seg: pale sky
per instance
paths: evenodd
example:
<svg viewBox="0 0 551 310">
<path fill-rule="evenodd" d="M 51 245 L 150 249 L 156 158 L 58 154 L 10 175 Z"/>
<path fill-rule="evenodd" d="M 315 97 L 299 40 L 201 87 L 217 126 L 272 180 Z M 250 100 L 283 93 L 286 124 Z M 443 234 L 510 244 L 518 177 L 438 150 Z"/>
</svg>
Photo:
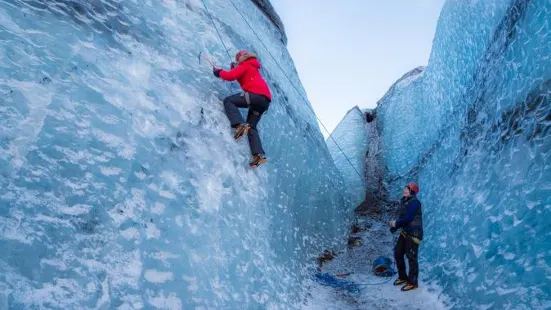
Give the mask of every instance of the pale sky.
<svg viewBox="0 0 551 310">
<path fill-rule="evenodd" d="M 315 112 L 329 131 L 333 130 L 349 109 L 356 105 L 362 108 L 374 108 L 377 102 L 397 79 L 410 70 L 421 65 L 427 65 L 437 22 L 444 0 L 270 0 L 284 23 L 288 39 L 288 48 Z M 325 137 L 328 133 L 321 128 Z"/>
</svg>

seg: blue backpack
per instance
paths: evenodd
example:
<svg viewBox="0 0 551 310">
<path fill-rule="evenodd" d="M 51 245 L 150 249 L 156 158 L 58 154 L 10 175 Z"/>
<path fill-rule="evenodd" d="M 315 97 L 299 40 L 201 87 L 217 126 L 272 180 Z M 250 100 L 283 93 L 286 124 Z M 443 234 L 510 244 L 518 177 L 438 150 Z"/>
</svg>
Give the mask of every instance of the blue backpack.
<svg viewBox="0 0 551 310">
<path fill-rule="evenodd" d="M 392 260 L 386 257 L 382 256 L 381 256 L 374 260 L 372 266 L 372 271 L 376 276 L 385 277 L 390 277 L 397 273 L 396 272 L 392 267 L 393 263 Z"/>
</svg>

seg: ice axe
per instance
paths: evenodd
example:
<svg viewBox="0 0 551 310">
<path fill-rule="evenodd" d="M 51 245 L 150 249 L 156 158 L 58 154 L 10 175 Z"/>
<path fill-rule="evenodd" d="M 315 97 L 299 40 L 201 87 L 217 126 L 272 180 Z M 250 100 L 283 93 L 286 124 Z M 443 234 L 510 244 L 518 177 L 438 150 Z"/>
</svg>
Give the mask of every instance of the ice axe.
<svg viewBox="0 0 551 310">
<path fill-rule="evenodd" d="M 212 67 L 216 67 L 212 61 L 206 56 L 201 53 L 203 52 L 199 52 L 198 59 L 199 59 L 199 63 L 201 62 L 201 58 L 205 59 Z"/>
</svg>

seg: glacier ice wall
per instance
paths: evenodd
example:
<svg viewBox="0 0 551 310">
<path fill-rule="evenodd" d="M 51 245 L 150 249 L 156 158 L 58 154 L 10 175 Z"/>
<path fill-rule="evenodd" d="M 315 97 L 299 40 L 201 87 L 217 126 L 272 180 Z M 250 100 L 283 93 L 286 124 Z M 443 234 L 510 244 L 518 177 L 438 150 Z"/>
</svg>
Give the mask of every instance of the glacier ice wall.
<svg viewBox="0 0 551 310">
<path fill-rule="evenodd" d="M 275 9 L 269 0 L 251 0 L 266 16 L 280 32 L 281 37 L 280 39 L 283 44 L 287 44 L 287 36 L 285 32 L 285 28 L 283 23 L 281 19 L 275 10 Z"/>
<path fill-rule="evenodd" d="M 372 207 L 376 206 L 380 208 L 384 204 L 380 203 L 387 200 L 387 193 L 385 189 L 384 178 L 384 171 L 381 164 L 382 158 L 381 160 L 382 153 L 379 132 L 377 126 L 376 113 L 375 109 L 365 109 L 361 111 L 365 113 L 367 125 L 366 125 L 368 145 L 365 157 L 365 161 L 366 199 L 362 207 L 355 210 L 362 212 L 364 207 L 367 207 L 372 210 L 377 210 Z"/>
<path fill-rule="evenodd" d="M 391 192 L 397 199 L 404 183 L 410 180 L 418 181 L 421 187 L 420 198 L 424 205 L 425 239 L 420 250 L 422 279 L 440 284 L 457 309 L 491 308 L 512 309 L 547 309 L 551 306 L 551 138 L 551 4 L 548 0 L 480 1 L 466 1 L 448 0 L 444 6 L 439 21 L 428 66 L 421 76 L 403 85 L 398 85 L 379 102 L 377 109 L 378 126 L 381 133 L 384 163 Z"/>
<path fill-rule="evenodd" d="M 348 111 L 344 117 L 326 140 L 328 148 L 337 168 L 338 168 L 344 179 L 345 185 L 352 198 L 352 203 L 357 205 L 365 199 L 366 187 L 366 182 L 365 173 L 366 167 L 365 162 L 368 139 L 364 114 L 357 106 Z"/>
<path fill-rule="evenodd" d="M 211 20 L 202 0 L 130 1 L 1 0 L 0 7 L 0 249 L 0 308 L 82 309 L 201 308 L 219 309 L 295 307 L 300 298 L 300 273 L 313 255 L 343 237 L 353 207 L 308 103 L 289 54 L 281 40 L 282 32 L 249 0 L 206 1 Z M 208 64 L 198 61 L 198 52 L 209 53 L 217 64 L 229 67 L 229 55 L 244 47 L 258 54 L 275 99 L 258 127 L 269 159 L 265 165 L 253 171 L 247 166 L 250 158 L 247 142 L 234 142 L 220 99 L 238 90 L 238 86 L 215 79 Z M 247 24 L 251 24 L 275 59 L 271 56 Z M 217 26 L 229 52 L 221 43 L 213 24 Z"/>
</svg>

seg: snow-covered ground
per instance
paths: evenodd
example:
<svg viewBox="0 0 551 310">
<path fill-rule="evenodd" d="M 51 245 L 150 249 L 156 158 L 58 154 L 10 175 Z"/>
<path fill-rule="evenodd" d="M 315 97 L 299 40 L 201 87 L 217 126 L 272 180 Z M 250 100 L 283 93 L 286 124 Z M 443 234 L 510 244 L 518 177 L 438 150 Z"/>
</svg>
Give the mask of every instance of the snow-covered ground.
<svg viewBox="0 0 551 310">
<path fill-rule="evenodd" d="M 428 272 L 420 265 L 420 281 L 418 290 L 402 292 L 399 286 L 394 286 L 393 282 L 396 276 L 389 278 L 377 277 L 371 271 L 372 262 L 379 256 L 387 256 L 393 260 L 393 244 L 399 233 L 391 234 L 385 224 L 385 219 L 367 218 L 359 218 L 359 225 L 365 229 L 351 236 L 356 237 L 361 237 L 362 246 L 344 249 L 331 261 L 324 264 L 322 271 L 332 274 L 351 273 L 345 280 L 358 284 L 361 288 L 359 296 L 353 296 L 340 289 L 322 285 L 313 281 L 309 284 L 311 290 L 307 300 L 304 304 L 302 310 L 359 309 L 448 309 L 445 304 L 446 298 L 438 287 L 423 282 L 423 272 Z M 423 256 L 423 250 L 421 245 L 419 257 L 422 262 Z"/>
</svg>

